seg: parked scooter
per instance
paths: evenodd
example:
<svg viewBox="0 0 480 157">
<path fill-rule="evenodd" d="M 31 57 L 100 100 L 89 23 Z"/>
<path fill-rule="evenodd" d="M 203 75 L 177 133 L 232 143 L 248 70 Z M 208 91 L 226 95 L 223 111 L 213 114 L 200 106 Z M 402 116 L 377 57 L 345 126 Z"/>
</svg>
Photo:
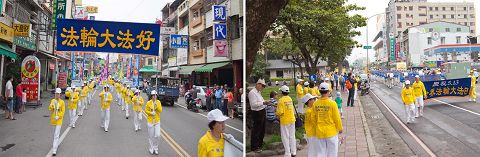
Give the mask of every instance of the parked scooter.
<svg viewBox="0 0 480 157">
<path fill-rule="evenodd" d="M 199 112 L 199 110 L 201 106 L 201 100 L 202 99 L 198 98 L 194 100 L 192 99 L 187 105 L 187 109 L 194 112 Z"/>
<path fill-rule="evenodd" d="M 368 81 L 369 80 L 362 80 L 360 85 L 361 95 L 362 96 L 367 95 L 365 94 L 369 94 L 370 85 Z"/>
</svg>

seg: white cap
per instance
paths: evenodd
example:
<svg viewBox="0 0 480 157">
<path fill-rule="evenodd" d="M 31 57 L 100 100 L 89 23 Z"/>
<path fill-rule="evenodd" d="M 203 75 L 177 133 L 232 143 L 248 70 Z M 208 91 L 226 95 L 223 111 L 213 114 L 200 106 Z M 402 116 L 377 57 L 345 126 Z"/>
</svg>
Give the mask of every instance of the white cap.
<svg viewBox="0 0 480 157">
<path fill-rule="evenodd" d="M 406 80 L 405 83 L 406 85 L 410 85 L 410 81 L 408 80 Z"/>
<path fill-rule="evenodd" d="M 309 93 L 308 93 L 303 97 L 301 99 L 301 103 L 305 104 L 306 102 L 307 104 L 308 100 L 313 99 L 311 98 L 316 98 L 316 96 L 313 96 Z"/>
<path fill-rule="evenodd" d="M 215 121 L 220 122 L 222 122 L 228 119 L 229 119 L 229 118 L 223 115 L 222 111 L 219 110 L 219 109 L 215 109 L 211 111 L 207 114 L 207 118 L 209 122 Z"/>
<path fill-rule="evenodd" d="M 285 85 L 283 85 L 279 90 L 283 92 L 289 93 L 289 87 Z"/>
<path fill-rule="evenodd" d="M 265 80 L 263 79 L 258 79 L 257 84 L 261 84 L 265 86 L 266 86 Z"/>
<path fill-rule="evenodd" d="M 151 93 L 151 95 L 154 95 L 158 93 L 154 90 L 152 90 Z"/>
<path fill-rule="evenodd" d="M 60 94 L 61 94 L 62 90 L 60 88 L 56 88 L 55 91 L 56 95 L 57 93 Z"/>
<path fill-rule="evenodd" d="M 135 92 L 136 93 L 140 93 L 140 90 L 136 89 Z"/>
<path fill-rule="evenodd" d="M 71 91 L 71 87 L 67 87 L 66 89 L 67 91 Z"/>
<path fill-rule="evenodd" d="M 419 75 L 416 75 L 415 78 L 419 78 Z"/>
<path fill-rule="evenodd" d="M 128 88 L 130 88 L 130 85 L 125 86 Z"/>
<path fill-rule="evenodd" d="M 303 82 L 305 80 L 302 79 L 298 79 L 298 82 Z"/>
<path fill-rule="evenodd" d="M 329 89 L 329 84 L 328 84 L 324 82 L 325 83 L 321 83 L 320 86 L 320 91 L 328 91 Z"/>
<path fill-rule="evenodd" d="M 304 85 L 307 86 L 309 85 L 309 82 L 304 82 Z"/>
</svg>

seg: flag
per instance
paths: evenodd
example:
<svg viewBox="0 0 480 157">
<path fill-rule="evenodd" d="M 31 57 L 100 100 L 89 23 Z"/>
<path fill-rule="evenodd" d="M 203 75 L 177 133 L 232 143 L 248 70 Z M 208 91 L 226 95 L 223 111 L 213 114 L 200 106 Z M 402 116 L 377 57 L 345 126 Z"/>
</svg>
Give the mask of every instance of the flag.
<svg viewBox="0 0 480 157">
<path fill-rule="evenodd" d="M 71 54 L 72 67 L 72 71 L 71 80 L 75 80 L 76 79 L 75 74 L 76 76 L 75 69 L 75 55 L 73 51 Z"/>
</svg>

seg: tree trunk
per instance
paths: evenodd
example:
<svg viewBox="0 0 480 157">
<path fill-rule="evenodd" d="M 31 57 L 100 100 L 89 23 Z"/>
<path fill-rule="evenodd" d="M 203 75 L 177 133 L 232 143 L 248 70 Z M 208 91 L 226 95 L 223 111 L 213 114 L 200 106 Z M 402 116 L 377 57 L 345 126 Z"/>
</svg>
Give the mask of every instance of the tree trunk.
<svg viewBox="0 0 480 157">
<path fill-rule="evenodd" d="M 279 13 L 279 11 L 287 5 L 288 0 L 246 0 L 246 10 L 247 14 L 246 23 L 247 26 L 246 31 L 246 65 L 247 77 L 251 74 L 254 62 L 255 62 L 255 57 L 266 32 L 267 32 L 271 25 L 277 17 Z"/>
</svg>

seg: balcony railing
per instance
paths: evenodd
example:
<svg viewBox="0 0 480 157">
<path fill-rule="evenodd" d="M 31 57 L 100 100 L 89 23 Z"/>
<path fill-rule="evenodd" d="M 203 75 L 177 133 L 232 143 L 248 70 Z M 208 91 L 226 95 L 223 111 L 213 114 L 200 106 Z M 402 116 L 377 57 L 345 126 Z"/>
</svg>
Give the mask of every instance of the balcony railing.
<svg viewBox="0 0 480 157">
<path fill-rule="evenodd" d="M 199 57 L 203 56 L 203 55 L 205 51 L 205 50 L 206 49 L 202 48 L 197 50 L 191 49 L 191 53 L 193 57 Z"/>
<path fill-rule="evenodd" d="M 191 28 L 193 28 L 201 24 L 203 24 L 201 23 L 205 20 L 203 20 L 204 16 L 201 16 L 196 18 L 193 20 L 192 18 L 191 24 L 190 22 Z"/>
</svg>

